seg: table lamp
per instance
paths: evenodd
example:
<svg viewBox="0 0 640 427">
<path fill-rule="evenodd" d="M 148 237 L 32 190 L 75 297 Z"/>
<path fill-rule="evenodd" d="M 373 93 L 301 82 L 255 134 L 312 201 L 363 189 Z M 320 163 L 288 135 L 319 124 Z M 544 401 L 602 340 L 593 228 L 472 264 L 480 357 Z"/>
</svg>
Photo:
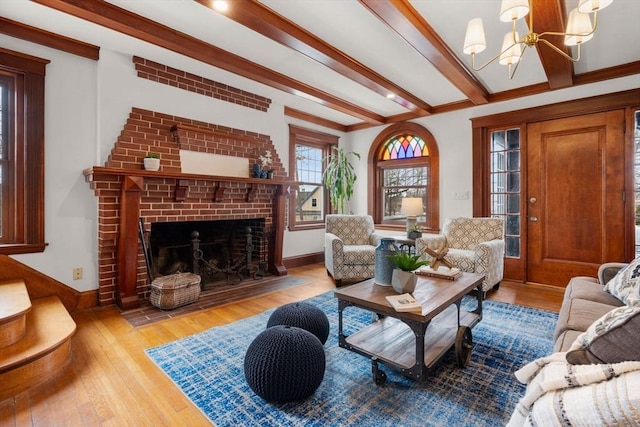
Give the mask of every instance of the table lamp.
<svg viewBox="0 0 640 427">
<path fill-rule="evenodd" d="M 416 225 L 417 217 L 423 214 L 423 203 L 422 198 L 418 197 L 413 198 L 409 197 L 407 198 L 403 198 L 401 204 L 401 214 L 406 215 L 406 221 L 407 233 Z"/>
</svg>

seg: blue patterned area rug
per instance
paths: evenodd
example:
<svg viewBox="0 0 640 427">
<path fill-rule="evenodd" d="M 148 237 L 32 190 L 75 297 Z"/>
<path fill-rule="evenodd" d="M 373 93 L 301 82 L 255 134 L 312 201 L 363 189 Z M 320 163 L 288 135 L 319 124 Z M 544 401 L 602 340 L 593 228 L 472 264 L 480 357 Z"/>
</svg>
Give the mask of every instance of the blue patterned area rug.
<svg viewBox="0 0 640 427">
<path fill-rule="evenodd" d="M 314 395 L 304 401 L 282 404 L 267 403 L 250 389 L 244 377 L 243 363 L 246 350 L 255 337 L 261 332 L 273 310 L 145 351 L 148 355 L 217 427 L 234 426 L 441 426 L 504 426 L 523 392 L 525 387 L 515 380 L 513 372 L 531 360 L 551 353 L 553 330 L 557 320 L 556 313 L 485 300 L 482 320 L 473 330 L 473 350 L 471 362 L 463 370 L 457 367 L 452 350 L 424 383 L 417 383 L 380 364 L 387 375 L 386 383 L 379 387 L 373 381 L 370 361 L 366 358 L 337 346 L 338 323 L 337 300 L 331 292 L 306 300 L 322 309 L 329 318 L 331 330 L 325 347 L 327 364 L 324 379 Z M 352 333 L 371 321 L 371 313 L 351 307 L 345 311 L 345 333 Z"/>
</svg>

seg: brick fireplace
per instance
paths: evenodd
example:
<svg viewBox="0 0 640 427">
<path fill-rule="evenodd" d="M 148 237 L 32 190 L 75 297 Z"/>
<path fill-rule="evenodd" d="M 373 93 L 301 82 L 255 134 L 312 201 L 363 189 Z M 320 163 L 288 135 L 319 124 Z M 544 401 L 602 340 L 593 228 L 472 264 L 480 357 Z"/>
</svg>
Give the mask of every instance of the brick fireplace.
<svg viewBox="0 0 640 427">
<path fill-rule="evenodd" d="M 151 232 L 151 223 L 252 219 L 264 219 L 264 228 L 272 230 L 265 256 L 268 272 L 283 276 L 288 273 L 282 262 L 282 245 L 285 217 L 285 207 L 289 184 L 282 164 L 269 136 L 145 110 L 134 107 L 103 168 L 98 166 L 85 170 L 85 175 L 98 199 L 98 305 L 118 304 L 123 309 L 138 307 L 140 300 L 149 298 L 149 282 L 144 255 L 138 236 L 139 219 L 143 218 L 145 233 Z M 274 179 L 267 179 L 186 174 L 182 172 L 179 149 L 247 158 L 250 166 L 257 162 L 260 155 L 269 150 L 273 156 Z M 160 153 L 161 171 L 144 171 L 141 160 L 149 152 Z"/>
</svg>

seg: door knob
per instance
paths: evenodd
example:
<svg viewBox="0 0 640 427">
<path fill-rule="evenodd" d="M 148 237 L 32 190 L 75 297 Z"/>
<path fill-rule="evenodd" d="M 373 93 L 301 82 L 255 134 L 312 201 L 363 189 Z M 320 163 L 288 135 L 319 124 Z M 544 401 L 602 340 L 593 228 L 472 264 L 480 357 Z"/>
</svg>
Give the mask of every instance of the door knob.
<svg viewBox="0 0 640 427">
<path fill-rule="evenodd" d="M 529 200 L 529 201 L 531 204 L 535 204 L 537 201 L 538 200 L 534 197 L 531 197 Z"/>
<path fill-rule="evenodd" d="M 538 218 L 535 216 L 531 216 L 530 219 L 530 221 L 534 222 L 538 221 Z"/>
</svg>

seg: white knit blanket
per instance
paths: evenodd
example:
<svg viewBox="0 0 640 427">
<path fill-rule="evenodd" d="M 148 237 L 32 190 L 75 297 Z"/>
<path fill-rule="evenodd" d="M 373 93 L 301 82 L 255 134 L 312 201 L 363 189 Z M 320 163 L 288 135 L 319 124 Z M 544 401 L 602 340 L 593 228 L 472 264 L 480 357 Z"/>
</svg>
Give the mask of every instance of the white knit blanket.
<svg viewBox="0 0 640 427">
<path fill-rule="evenodd" d="M 562 352 L 538 359 L 526 365 L 514 374 L 521 383 L 528 384 L 525 395 L 518 403 L 507 426 L 512 427 L 528 425 L 535 426 L 640 426 L 640 362 L 625 362 L 613 364 L 570 365 L 566 362 L 566 353 Z"/>
</svg>

